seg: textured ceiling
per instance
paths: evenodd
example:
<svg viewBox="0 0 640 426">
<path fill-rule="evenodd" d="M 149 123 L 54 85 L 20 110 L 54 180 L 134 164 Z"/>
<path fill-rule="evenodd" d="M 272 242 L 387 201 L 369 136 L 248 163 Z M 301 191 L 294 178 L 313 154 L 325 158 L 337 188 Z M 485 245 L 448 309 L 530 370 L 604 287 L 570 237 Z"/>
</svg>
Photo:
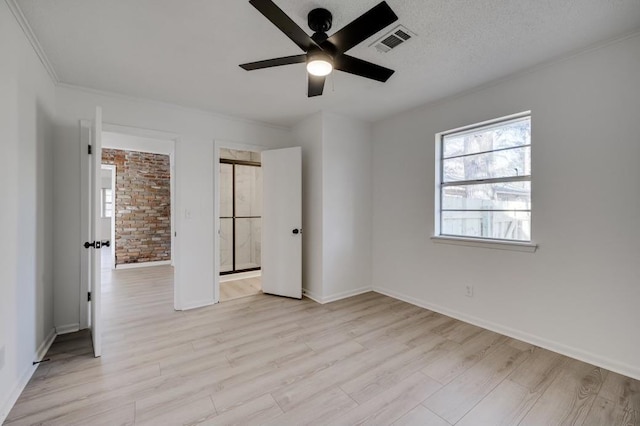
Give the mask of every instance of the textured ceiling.
<svg viewBox="0 0 640 426">
<path fill-rule="evenodd" d="M 397 70 L 390 80 L 384 84 L 335 71 L 327 81 L 323 97 L 307 98 L 305 64 L 247 72 L 238 67 L 240 63 L 302 53 L 297 46 L 281 33 L 245 0 L 19 0 L 17 1 L 62 83 L 75 85 L 182 105 L 276 124 L 291 125 L 304 116 L 322 109 L 349 115 L 372 121 L 414 106 L 452 95 L 611 38 L 640 29 L 640 0 L 387 0 L 403 24 L 418 36 L 386 54 L 379 53 L 370 45 L 382 32 L 349 51 L 351 55 Z M 275 0 L 276 4 L 309 33 L 305 16 L 313 7 L 325 7 L 335 15 L 332 33 L 377 4 L 378 0 Z"/>
</svg>

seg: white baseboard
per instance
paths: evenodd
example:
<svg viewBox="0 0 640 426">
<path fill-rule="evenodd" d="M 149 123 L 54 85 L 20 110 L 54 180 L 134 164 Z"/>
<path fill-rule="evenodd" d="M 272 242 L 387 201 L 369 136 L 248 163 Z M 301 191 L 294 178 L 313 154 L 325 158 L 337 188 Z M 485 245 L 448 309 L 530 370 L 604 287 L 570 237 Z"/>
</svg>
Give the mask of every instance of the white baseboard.
<svg viewBox="0 0 640 426">
<path fill-rule="evenodd" d="M 189 310 L 203 307 L 213 305 L 216 303 L 213 299 L 207 299 L 205 300 L 188 302 L 181 305 L 181 309 L 179 310 Z"/>
<path fill-rule="evenodd" d="M 117 264 L 116 266 L 116 270 L 132 269 L 136 268 L 149 267 L 165 265 L 171 265 L 173 261 L 169 260 L 165 260 L 167 261 L 159 261 L 145 262 L 137 263 Z"/>
<path fill-rule="evenodd" d="M 328 303 L 339 300 L 365 293 L 373 291 L 372 287 L 362 287 L 360 288 L 346 291 L 337 293 L 327 296 L 323 297 L 323 303 Z"/>
<path fill-rule="evenodd" d="M 373 287 L 373 291 L 427 309 L 437 312 L 506 336 L 523 341 L 578 360 L 607 369 L 625 376 L 640 380 L 640 367 L 628 365 L 605 357 L 538 336 L 473 316 L 469 315 L 421 300 L 392 290 L 377 287 Z"/>
<path fill-rule="evenodd" d="M 79 323 L 74 323 L 70 324 L 57 326 L 55 328 L 57 335 L 67 334 L 70 333 L 75 332 L 80 330 L 80 328 Z"/>
<path fill-rule="evenodd" d="M 325 297 L 321 297 L 314 293 L 306 289 L 303 289 L 303 296 L 307 297 L 313 300 L 318 303 L 323 304 L 351 297 L 368 292 L 374 290 L 370 287 L 362 287 L 357 289 L 336 293 Z"/>
<path fill-rule="evenodd" d="M 7 400 L 2 403 L 0 410 L 0 424 L 3 424 L 7 417 L 13 406 L 28 383 L 37 368 L 37 365 L 28 365 L 13 389 Z M 36 350 L 33 361 L 40 361 L 46 354 L 56 337 L 56 329 L 54 328 Z"/>
<path fill-rule="evenodd" d="M 257 271 L 240 272 L 240 273 L 225 275 L 220 275 L 219 280 L 220 283 L 225 282 L 236 280 L 249 278 L 260 277 L 261 275 L 261 270 L 255 270 Z"/>
<path fill-rule="evenodd" d="M 303 297 L 306 297 L 320 304 L 323 304 L 322 297 L 319 296 L 312 292 L 308 290 L 303 288 L 302 291 Z"/>
</svg>

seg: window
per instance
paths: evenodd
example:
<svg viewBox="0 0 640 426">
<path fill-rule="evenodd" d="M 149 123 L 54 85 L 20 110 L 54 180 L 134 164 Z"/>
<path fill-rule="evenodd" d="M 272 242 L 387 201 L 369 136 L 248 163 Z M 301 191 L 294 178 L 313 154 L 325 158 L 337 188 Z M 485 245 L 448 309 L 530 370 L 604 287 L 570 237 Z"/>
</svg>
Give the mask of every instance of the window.
<svg viewBox="0 0 640 426">
<path fill-rule="evenodd" d="M 113 193 L 112 189 L 106 188 L 102 188 L 101 193 L 101 216 L 104 218 L 108 218 L 112 217 L 113 207 Z"/>
<path fill-rule="evenodd" d="M 437 147 L 436 236 L 447 237 L 461 237 L 488 240 L 531 242 L 531 116 L 527 113 L 475 125 L 437 135 Z"/>
</svg>

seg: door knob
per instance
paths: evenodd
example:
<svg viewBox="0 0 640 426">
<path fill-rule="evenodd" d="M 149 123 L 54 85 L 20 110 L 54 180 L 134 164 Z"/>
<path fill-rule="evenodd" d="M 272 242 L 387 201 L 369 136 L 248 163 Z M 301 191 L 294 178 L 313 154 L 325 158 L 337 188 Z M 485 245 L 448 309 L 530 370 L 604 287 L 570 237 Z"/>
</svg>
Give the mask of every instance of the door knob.
<svg viewBox="0 0 640 426">
<path fill-rule="evenodd" d="M 295 234 L 297 234 L 301 231 L 298 229 L 293 229 L 292 233 Z"/>
</svg>

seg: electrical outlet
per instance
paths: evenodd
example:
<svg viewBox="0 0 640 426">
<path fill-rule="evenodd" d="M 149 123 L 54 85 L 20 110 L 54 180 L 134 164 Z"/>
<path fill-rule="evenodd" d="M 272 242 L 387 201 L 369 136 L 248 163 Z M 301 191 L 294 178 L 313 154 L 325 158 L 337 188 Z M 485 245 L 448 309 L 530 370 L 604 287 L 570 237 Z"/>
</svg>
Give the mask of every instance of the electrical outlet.
<svg viewBox="0 0 640 426">
<path fill-rule="evenodd" d="M 465 295 L 468 297 L 473 297 L 473 285 L 469 284 L 467 284 L 465 288 Z"/>
</svg>

